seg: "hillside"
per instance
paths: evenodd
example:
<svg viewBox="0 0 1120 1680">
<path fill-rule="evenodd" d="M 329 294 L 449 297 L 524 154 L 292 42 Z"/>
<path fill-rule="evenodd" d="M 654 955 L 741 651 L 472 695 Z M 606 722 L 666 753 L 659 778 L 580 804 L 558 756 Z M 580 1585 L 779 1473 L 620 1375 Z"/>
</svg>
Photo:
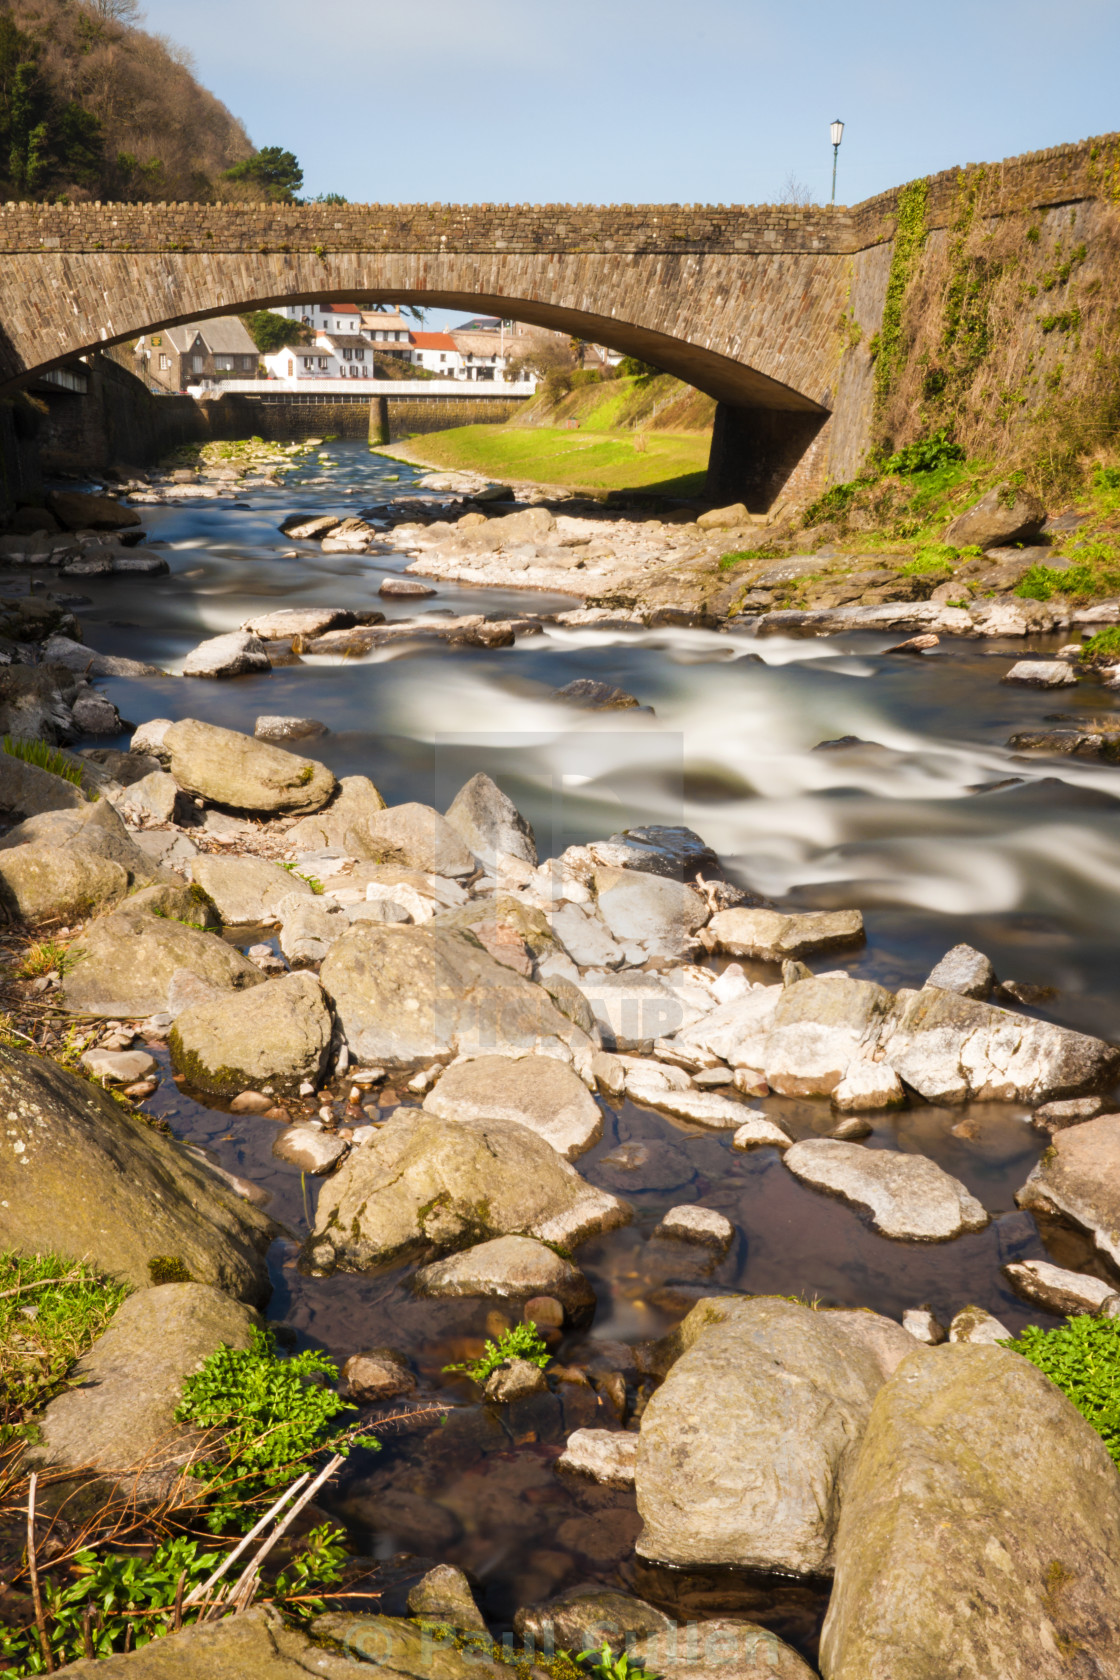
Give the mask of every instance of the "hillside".
<svg viewBox="0 0 1120 1680">
<path fill-rule="evenodd" d="M 171 43 L 105 14 L 113 9 L 89 0 L 8 0 L 0 6 L 0 195 L 16 200 L 210 200 L 237 196 L 238 189 L 218 180 L 224 170 L 252 155 L 253 148 L 241 123 L 193 77 L 188 57 Z"/>
<path fill-rule="evenodd" d="M 597 431 L 660 431 L 711 434 L 716 401 L 668 374 L 656 374 L 652 376 L 619 378 L 603 381 L 583 375 L 585 381 L 555 401 L 543 389 L 520 410 L 513 426 L 562 427 L 575 423 L 581 429 Z"/>
</svg>

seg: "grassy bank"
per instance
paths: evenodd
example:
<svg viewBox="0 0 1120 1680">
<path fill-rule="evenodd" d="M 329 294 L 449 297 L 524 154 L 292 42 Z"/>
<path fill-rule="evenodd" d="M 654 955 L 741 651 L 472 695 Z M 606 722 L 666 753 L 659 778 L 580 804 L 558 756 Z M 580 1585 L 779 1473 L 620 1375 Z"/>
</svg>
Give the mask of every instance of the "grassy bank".
<svg viewBox="0 0 1120 1680">
<path fill-rule="evenodd" d="M 578 432 L 562 428 L 473 425 L 409 440 L 407 453 L 414 460 L 438 467 L 475 471 L 499 480 L 512 478 L 586 490 L 637 490 L 670 496 L 693 497 L 703 492 L 710 439 L 703 434 Z"/>
</svg>

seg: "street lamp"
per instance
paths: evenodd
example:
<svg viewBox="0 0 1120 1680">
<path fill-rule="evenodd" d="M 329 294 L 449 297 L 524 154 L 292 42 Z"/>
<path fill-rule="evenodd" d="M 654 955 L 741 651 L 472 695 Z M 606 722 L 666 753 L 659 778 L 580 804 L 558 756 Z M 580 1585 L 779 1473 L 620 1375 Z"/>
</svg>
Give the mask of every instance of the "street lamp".
<svg viewBox="0 0 1120 1680">
<path fill-rule="evenodd" d="M 841 120 L 835 119 L 830 126 L 830 134 L 834 152 L 832 180 L 832 191 L 831 202 L 835 205 L 838 152 L 842 139 L 845 125 Z"/>
</svg>

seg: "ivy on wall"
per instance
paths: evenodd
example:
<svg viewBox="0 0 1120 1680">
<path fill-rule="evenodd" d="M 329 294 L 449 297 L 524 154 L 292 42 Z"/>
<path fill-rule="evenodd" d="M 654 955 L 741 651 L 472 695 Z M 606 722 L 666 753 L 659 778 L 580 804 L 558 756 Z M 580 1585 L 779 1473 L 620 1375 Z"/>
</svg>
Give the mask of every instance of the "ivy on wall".
<svg viewBox="0 0 1120 1680">
<path fill-rule="evenodd" d="M 906 185 L 899 193 L 896 231 L 880 330 L 871 344 L 875 359 L 875 412 L 881 415 L 904 357 L 902 322 L 906 294 L 925 244 L 929 179 L 922 178 Z"/>
</svg>

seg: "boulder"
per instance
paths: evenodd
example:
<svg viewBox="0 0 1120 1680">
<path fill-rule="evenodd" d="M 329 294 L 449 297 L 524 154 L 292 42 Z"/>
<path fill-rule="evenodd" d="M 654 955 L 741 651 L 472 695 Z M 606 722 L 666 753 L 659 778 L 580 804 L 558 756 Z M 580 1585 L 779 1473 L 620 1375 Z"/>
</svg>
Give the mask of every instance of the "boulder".
<svg viewBox="0 0 1120 1680">
<path fill-rule="evenodd" d="M 1048 1022 L 1030 1019 L 977 1000 L 928 986 L 917 993 L 900 993 L 895 1012 L 885 1028 L 881 1043 L 886 1058 L 902 1080 L 928 1101 L 956 1103 L 974 1099 L 1038 1103 L 1102 1089 L 1110 1085 L 1120 1065 L 1120 1050 L 1108 1043 Z"/>
<path fill-rule="evenodd" d="M 1057 1133 L 1015 1198 L 1018 1206 L 1038 1215 L 1059 1216 L 1090 1236 L 1096 1248 L 1114 1267 L 1120 1268 L 1120 1113 L 1100 1117 Z"/>
<path fill-rule="evenodd" d="M 642 1638 L 628 1645 L 629 1660 L 652 1673 L 668 1672 L 677 1680 L 815 1680 L 814 1672 L 799 1655 L 770 1629 L 736 1617 L 714 1617 L 679 1632 L 676 1628 Z"/>
<path fill-rule="evenodd" d="M 1117 1107 L 1113 1099 L 1100 1096 L 1091 1096 L 1045 1103 L 1034 1111 L 1031 1122 L 1035 1129 L 1052 1133 L 1114 1111 Z"/>
<path fill-rule="evenodd" d="M 808 979 L 784 988 L 777 998 L 762 1066 L 771 1089 L 783 1095 L 829 1095 L 841 1084 L 851 1064 L 863 1062 L 874 1048 L 894 1001 L 893 994 L 873 982 L 823 978 Z"/>
<path fill-rule="evenodd" d="M 425 1623 L 449 1625 L 455 1629 L 474 1630 L 488 1637 L 486 1624 L 477 1606 L 467 1578 L 463 1571 L 450 1564 L 439 1564 L 424 1575 L 423 1579 L 409 1591 L 408 1608 L 413 1617 Z"/>
<path fill-rule="evenodd" d="M 342 777 L 332 800 L 313 816 L 305 817 L 289 831 L 289 842 L 299 850 L 313 850 L 326 847 L 339 848 L 356 857 L 367 858 L 375 855 L 365 834 L 368 821 L 386 808 L 384 799 L 370 780 L 363 776 Z"/>
<path fill-rule="evenodd" d="M 273 1156 L 295 1166 L 303 1173 L 318 1176 L 329 1173 L 348 1152 L 350 1146 L 346 1139 L 319 1126 L 309 1125 L 297 1125 L 286 1129 L 275 1138 L 272 1148 Z"/>
<path fill-rule="evenodd" d="M 391 1348 L 377 1348 L 350 1356 L 344 1363 L 340 1373 L 339 1392 L 342 1398 L 361 1404 L 367 1404 L 416 1392 L 417 1383 L 405 1357 Z"/>
<path fill-rule="evenodd" d="M 885 1063 L 864 1059 L 857 1059 L 848 1064 L 842 1080 L 831 1091 L 831 1105 L 842 1112 L 880 1110 L 899 1106 L 905 1102 L 905 1094 L 900 1080 L 892 1068 Z"/>
<path fill-rule="evenodd" d="M 64 635 L 53 635 L 43 645 L 43 658 L 49 662 L 65 666 L 68 670 L 88 678 L 112 676 L 161 676 L 165 674 L 160 667 L 122 657 L 101 654 L 82 643 Z"/>
<path fill-rule="evenodd" d="M 345 1644 L 353 1627 L 354 1650 L 359 1650 L 367 1618 L 342 1616 L 329 1619 L 336 1630 L 343 1654 L 338 1654 L 338 1647 L 326 1647 L 290 1626 L 268 1605 L 216 1622 L 201 1622 L 155 1640 L 138 1650 L 65 1666 L 58 1673 L 88 1676 L 95 1673 L 99 1680 L 215 1680 L 219 1676 L 239 1680 L 306 1680 L 309 1672 L 325 1680 L 370 1680 L 371 1668 Z M 430 1671 L 426 1680 L 465 1680 L 469 1670 L 456 1666 L 453 1671 Z M 369 1650 L 387 1650 L 391 1647 L 379 1636 Z M 415 1634 L 417 1648 L 421 1638 L 419 1630 L 403 1622 Z"/>
<path fill-rule="evenodd" d="M 424 1100 L 423 1109 L 446 1120 L 511 1119 L 534 1131 L 569 1161 L 577 1159 L 602 1138 L 603 1114 L 581 1078 L 567 1063 L 550 1056 L 527 1055 L 523 1057 L 484 1056 L 450 1067 Z"/>
<path fill-rule="evenodd" d="M 559 1472 L 585 1477 L 603 1486 L 625 1488 L 634 1486 L 638 1439 L 636 1434 L 583 1427 L 569 1435 L 565 1450 L 557 1461 L 556 1467 Z"/>
<path fill-rule="evenodd" d="M 985 1309 L 973 1305 L 964 1308 L 953 1317 L 948 1330 L 948 1342 L 955 1343 L 994 1345 L 1011 1339 L 1011 1332 L 1005 1325 Z"/>
<path fill-rule="evenodd" d="M 265 1255 L 275 1227 L 264 1214 L 229 1191 L 219 1178 L 100 1089 L 44 1058 L 31 1057 L 0 1047 L 0 1079 L 5 1095 L 8 1122 L 0 1142 L 0 1245 L 27 1253 L 54 1251 L 88 1261 L 101 1271 L 141 1288 L 162 1280 L 170 1268 L 252 1303 L 263 1303 L 270 1293 Z"/>
<path fill-rule="evenodd" d="M 1117 1294 L 1117 1287 L 1111 1283 L 1083 1273 L 1069 1271 L 1044 1261 L 1031 1260 L 1005 1264 L 1001 1269 L 1011 1286 L 1022 1299 L 1058 1315 L 1096 1314 L 1106 1301 Z"/>
<path fill-rule="evenodd" d="M 543 1370 L 535 1362 L 520 1358 L 511 1358 L 495 1369 L 487 1379 L 484 1386 L 485 1399 L 501 1404 L 512 1404 L 548 1392 L 548 1383 Z"/>
<path fill-rule="evenodd" d="M 120 732 L 122 725 L 116 706 L 106 697 L 86 688 L 75 696 L 72 703 L 73 728 L 81 735 L 114 735 Z"/>
<path fill-rule="evenodd" d="M 170 770 L 180 788 L 213 803 L 239 810 L 274 814 L 316 811 L 328 801 L 337 786 L 333 775 L 325 766 L 234 731 L 189 718 L 170 725 L 163 735 L 163 749 L 170 754 Z"/>
<path fill-rule="evenodd" d="M 474 874 L 477 866 L 466 844 L 447 820 L 431 807 L 412 802 L 371 813 L 364 823 L 366 850 L 364 854 L 380 862 L 395 863 L 414 869 L 454 878 Z"/>
<path fill-rule="evenodd" d="M 172 719 L 152 719 L 140 725 L 134 732 L 129 744 L 129 754 L 150 756 L 166 769 L 170 764 L 170 748 L 165 744 L 167 731 L 172 727 Z"/>
<path fill-rule="evenodd" d="M 613 969 L 625 963 L 625 952 L 613 937 L 596 906 L 564 901 L 550 914 L 552 932 L 579 968 L 591 967 Z"/>
<path fill-rule="evenodd" d="M 749 1111 L 749 1118 L 738 1127 L 732 1138 L 732 1147 L 738 1150 L 748 1151 L 763 1147 L 775 1147 L 786 1151 L 791 1145 L 792 1140 L 782 1128 L 763 1114 Z"/>
<path fill-rule="evenodd" d="M 574 679 L 551 695 L 553 701 L 580 709 L 595 711 L 626 710 L 640 708 L 641 703 L 636 697 L 612 685 L 591 679 Z"/>
<path fill-rule="evenodd" d="M 902 1317 L 903 1328 L 916 1340 L 924 1345 L 935 1346 L 944 1343 L 947 1338 L 947 1332 L 937 1319 L 929 1306 L 904 1310 Z"/>
<path fill-rule="evenodd" d="M 296 1095 L 302 1082 L 319 1083 L 330 1052 L 332 1022 L 318 981 L 308 973 L 287 974 L 252 988 L 189 1008 L 179 1015 L 168 1039 L 174 1065 L 194 1088 L 227 1097 L 267 1082 L 279 1094 Z"/>
<path fill-rule="evenodd" d="M 837 1197 L 867 1213 L 874 1229 L 884 1236 L 915 1241 L 942 1241 L 987 1227 L 989 1215 L 961 1183 L 924 1156 L 867 1148 L 859 1144 L 814 1137 L 795 1144 L 783 1154 L 785 1164 L 800 1180 Z"/>
<path fill-rule="evenodd" d="M 628 1076 L 626 1086 L 627 1096 L 638 1105 L 654 1107 L 695 1124 L 718 1130 L 736 1129 L 742 1125 L 747 1111 L 742 1104 L 721 1096 L 716 1092 L 696 1089 L 678 1090 L 653 1079 L 632 1078 Z"/>
<path fill-rule="evenodd" d="M 149 854 L 139 845 L 110 801 L 104 798 L 74 811 L 45 813 L 29 820 L 6 837 L 6 843 L 27 842 L 56 846 L 69 852 L 78 850 L 118 864 L 126 871 L 131 887 L 148 884 L 160 878 L 160 871 Z"/>
<path fill-rule="evenodd" d="M 871 1312 L 817 1310 L 777 1297 L 703 1299 L 690 1311 L 677 1332 L 682 1352 L 642 1413 L 636 1475 L 637 1504 L 645 1525 L 637 1543 L 638 1555 L 683 1569 L 719 1564 L 816 1578 L 832 1570 L 834 1533 L 845 1489 L 876 1392 L 914 1344 L 902 1327 Z"/>
<path fill-rule="evenodd" d="M 1077 675 L 1073 667 L 1063 660 L 1026 660 L 1015 663 L 1002 678 L 1001 682 L 1049 689 L 1076 685 Z"/>
<path fill-rule="evenodd" d="M 64 531 L 94 530 L 113 531 L 139 526 L 142 522 L 141 517 L 135 510 L 108 496 L 76 491 L 53 491 L 48 494 L 47 507 Z"/>
<path fill-rule="evenodd" d="M 487 774 L 479 771 L 460 789 L 446 812 L 446 820 L 477 859 L 490 869 L 496 868 L 501 853 L 520 858 L 535 867 L 537 863 L 537 850 L 532 828 L 513 803 Z"/>
<path fill-rule="evenodd" d="M 177 785 L 170 774 L 160 769 L 130 782 L 126 796 L 120 803 L 157 823 L 166 824 L 174 820 L 178 791 Z"/>
<path fill-rule="evenodd" d="M 482 1242 L 463 1252 L 421 1268 L 413 1276 L 412 1287 L 417 1295 L 427 1298 L 488 1298 L 524 1301 L 546 1294 L 561 1302 L 570 1317 L 581 1320 L 595 1305 L 595 1295 L 582 1271 L 535 1238 L 513 1235 Z"/>
<path fill-rule="evenodd" d="M 63 996 L 67 1009 L 95 1015 L 139 1018 L 168 1011 L 174 978 L 184 970 L 206 986 L 231 995 L 237 990 L 262 984 L 264 975 L 236 949 L 214 934 L 186 926 L 166 915 L 158 916 L 128 900 L 121 908 L 96 920 L 82 933 L 83 958 L 63 980 Z"/>
<path fill-rule="evenodd" d="M 1070 1674 L 1109 1676 L 1116 1667 L 1116 1604 L 1120 1598 L 1120 1480 L 1101 1439 L 1055 1384 L 1017 1353 L 997 1347 L 958 1346 L 914 1351 L 879 1391 L 844 1499 L 836 1545 L 836 1577 L 822 1634 L 820 1667 L 827 1680 L 915 1680 L 950 1674 L 965 1680 L 1028 1680 Z"/>
<path fill-rule="evenodd" d="M 484 1053 L 506 1048 L 526 1051 L 589 1044 L 581 1029 L 557 1011 L 546 991 L 494 960 L 474 938 L 438 924 L 388 926 L 359 921 L 331 946 L 319 975 L 354 1055 L 368 1063 L 397 1067 L 446 1058 L 463 1052 Z"/>
<path fill-rule="evenodd" d="M 306 606 L 275 610 L 254 616 L 241 625 L 240 630 L 266 642 L 291 639 L 298 636 L 315 637 L 333 629 L 351 627 L 356 620 L 352 611 L 339 608 Z"/>
<path fill-rule="evenodd" d="M 87 803 L 86 797 L 79 787 L 63 777 L 31 764 L 0 748 L 0 810 L 23 818 L 59 810 L 83 810 Z"/>
<path fill-rule="evenodd" d="M 675 1239 L 692 1243 L 715 1250 L 721 1258 L 728 1252 L 735 1235 L 735 1227 L 726 1217 L 715 1210 L 694 1204 L 687 1204 L 668 1209 L 653 1233 L 655 1237 Z"/>
<path fill-rule="evenodd" d="M 351 924 L 343 906 L 321 895 L 315 896 L 310 891 L 306 894 L 295 892 L 275 902 L 273 909 L 274 917 L 281 922 L 279 941 L 281 951 L 293 968 L 309 966 L 321 962 L 332 945 Z"/>
<path fill-rule="evenodd" d="M 434 587 L 413 579 L 398 577 L 391 577 L 383 580 L 379 587 L 378 593 L 383 597 L 410 598 L 434 597 L 438 592 Z"/>
<path fill-rule="evenodd" d="M 616 941 L 624 948 L 631 963 L 640 963 L 655 955 L 677 959 L 690 955 L 697 947 L 696 933 L 709 918 L 707 901 L 692 887 L 661 875 L 622 869 L 598 869 L 595 876 L 598 911 Z"/>
<path fill-rule="evenodd" d="M 297 540 L 309 540 L 320 539 L 330 533 L 342 522 L 340 517 L 331 515 L 320 515 L 310 516 L 303 512 L 297 512 L 286 517 L 279 527 L 282 533 Z"/>
<path fill-rule="evenodd" d="M 231 678 L 244 675 L 271 671 L 272 663 L 265 643 L 256 636 L 237 630 L 205 640 L 187 654 L 180 673 L 185 677 L 214 678 Z"/>
<path fill-rule="evenodd" d="M 278 920 L 278 905 L 294 897 L 314 897 L 310 883 L 299 875 L 262 858 L 250 856 L 225 856 L 218 854 L 202 854 L 193 861 L 191 872 L 193 881 L 214 905 L 224 926 L 256 925 Z"/>
<path fill-rule="evenodd" d="M 925 982 L 925 986 L 939 988 L 968 998 L 983 999 L 989 997 L 996 982 L 995 968 L 984 954 L 965 944 L 959 944 L 951 949 L 935 966 Z"/>
<path fill-rule="evenodd" d="M 723 1004 L 676 1032 L 673 1046 L 682 1054 L 693 1056 L 706 1054 L 732 1066 L 762 1070 L 766 1056 L 766 1049 L 778 1004 L 785 991 L 781 985 L 753 989 Z"/>
<path fill-rule="evenodd" d="M 539 1647 L 577 1652 L 587 1648 L 599 1651 L 605 1642 L 616 1655 L 630 1647 L 636 1637 L 675 1630 L 676 1623 L 654 1606 L 622 1592 L 597 1585 L 579 1586 L 543 1603 L 519 1609 L 514 1616 L 514 1629 L 519 1639 Z M 559 1468 L 576 1469 L 564 1462 L 580 1437 L 606 1437 L 606 1442 L 627 1444 L 637 1438 L 616 1432 L 582 1429 L 569 1438 L 568 1449 L 557 1462 Z M 634 1481 L 632 1467 L 629 1486 Z"/>
<path fill-rule="evenodd" d="M 0 668 L 0 733 L 27 740 L 40 739 L 52 742 L 67 737 L 71 726 L 69 702 L 79 686 L 73 674 L 63 666 L 55 664 L 26 665 L 18 662 Z"/>
<path fill-rule="evenodd" d="M 261 715 L 255 720 L 254 735 L 255 739 L 274 740 L 295 740 L 315 738 L 330 733 L 328 726 L 315 719 L 278 715 Z"/>
<path fill-rule="evenodd" d="M 743 503 L 739 502 L 722 508 L 712 509 L 698 516 L 696 523 L 701 530 L 741 529 L 751 524 L 751 516 Z"/>
<path fill-rule="evenodd" d="M 455 1627 L 422 1626 L 419 1618 L 407 1620 L 384 1616 L 336 1614 L 316 1617 L 310 1627 L 316 1641 L 334 1640 L 345 1655 L 364 1659 L 364 1667 L 325 1668 L 325 1654 L 312 1646 L 303 1660 L 307 1670 L 330 1680 L 369 1680 L 372 1675 L 404 1676 L 409 1680 L 509 1680 L 509 1663 L 490 1655 L 489 1636 L 464 1634 Z M 517 1664 L 525 1680 L 548 1680 L 549 1671 L 526 1660 Z M 276 1680 L 288 1680 L 288 1670 L 276 1671 Z M 242 1680 L 243 1671 L 232 1669 L 228 1672 Z M 255 1671 L 244 1680 L 258 1680 Z"/>
<path fill-rule="evenodd" d="M 105 1049 L 96 1049 L 83 1053 L 80 1063 L 97 1079 L 111 1083 L 128 1084 L 145 1078 L 157 1068 L 156 1060 L 145 1052 L 137 1051 L 113 1051 Z"/>
<path fill-rule="evenodd" d="M 786 914 L 774 910 L 740 907 L 717 912 L 708 925 L 715 949 L 729 954 L 776 962 L 809 954 L 862 943 L 864 936 L 862 914 L 856 910 Z"/>
<path fill-rule="evenodd" d="M 316 1269 L 370 1270 L 436 1250 L 454 1248 L 508 1234 L 520 1234 L 571 1247 L 588 1237 L 627 1223 L 631 1211 L 614 1197 L 591 1187 L 536 1134 L 510 1121 L 466 1122 L 455 1126 L 415 1111 L 399 1110 L 362 1148 L 354 1150 L 320 1193 L 314 1231 L 307 1243 L 308 1258 Z"/>
<path fill-rule="evenodd" d="M 958 548 L 975 546 L 984 549 L 1023 541 L 1040 532 L 1047 513 L 1038 498 L 1021 487 L 1004 482 L 992 488 L 973 505 L 955 518 L 946 529 L 944 541 Z"/>
<path fill-rule="evenodd" d="M 650 1055 L 656 1040 L 674 1036 L 689 1018 L 697 1018 L 655 973 L 633 972 L 618 974 L 592 970 L 580 978 L 579 987 L 591 1008 L 605 1048 L 615 1051 Z"/>
<path fill-rule="evenodd" d="M 83 850 L 31 844 L 24 844 L 0 850 L 0 902 L 9 914 L 31 925 L 56 916 L 68 921 L 94 915 L 123 900 L 129 891 L 129 873 L 119 864 Z"/>
<path fill-rule="evenodd" d="M 200 1431 L 173 1421 L 185 1378 L 197 1372 L 207 1358 L 221 1347 L 248 1349 L 252 1330 L 261 1324 L 256 1311 L 208 1284 L 175 1282 L 145 1289 L 125 1300 L 108 1327 L 71 1369 L 66 1390 L 51 1402 L 38 1420 L 40 1439 L 29 1456 L 34 1463 L 55 1468 L 97 1470 L 145 1503 L 166 1498 L 200 1448 Z"/>
</svg>

